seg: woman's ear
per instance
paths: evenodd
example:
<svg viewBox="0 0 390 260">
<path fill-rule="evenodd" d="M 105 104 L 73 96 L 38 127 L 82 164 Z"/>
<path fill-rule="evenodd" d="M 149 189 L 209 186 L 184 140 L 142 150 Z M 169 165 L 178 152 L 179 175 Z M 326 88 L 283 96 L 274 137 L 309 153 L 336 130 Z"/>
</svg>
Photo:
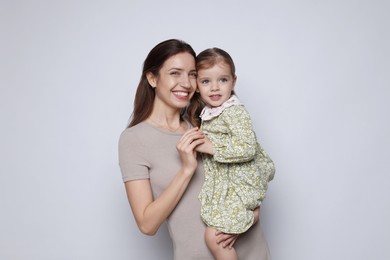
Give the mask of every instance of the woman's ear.
<svg viewBox="0 0 390 260">
<path fill-rule="evenodd" d="M 157 81 L 155 76 L 152 72 L 148 72 L 147 74 L 146 72 L 146 77 L 150 86 L 153 88 L 155 88 L 157 84 Z"/>
</svg>

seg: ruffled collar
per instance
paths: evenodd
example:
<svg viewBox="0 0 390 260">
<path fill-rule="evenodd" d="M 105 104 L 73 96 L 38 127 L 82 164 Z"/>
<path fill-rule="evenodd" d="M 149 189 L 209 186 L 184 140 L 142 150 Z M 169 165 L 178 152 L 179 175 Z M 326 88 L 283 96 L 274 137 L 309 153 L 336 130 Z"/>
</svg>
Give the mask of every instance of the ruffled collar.
<svg viewBox="0 0 390 260">
<path fill-rule="evenodd" d="M 210 120 L 220 115 L 225 109 L 234 105 L 241 105 L 241 103 L 237 97 L 238 96 L 232 95 L 228 100 L 224 102 L 221 106 L 217 107 L 209 107 L 206 105 L 203 109 L 200 115 L 200 118 L 205 121 Z"/>
</svg>

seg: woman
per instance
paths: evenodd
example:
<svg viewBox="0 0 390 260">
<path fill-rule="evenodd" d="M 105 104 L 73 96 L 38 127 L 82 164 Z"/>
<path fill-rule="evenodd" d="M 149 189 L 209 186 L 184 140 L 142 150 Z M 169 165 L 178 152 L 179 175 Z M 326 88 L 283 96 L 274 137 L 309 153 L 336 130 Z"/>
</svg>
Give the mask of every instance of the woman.
<svg viewBox="0 0 390 260">
<path fill-rule="evenodd" d="M 163 222 L 167 221 L 169 232 L 173 242 L 175 259 L 213 259 L 205 244 L 203 233 L 205 227 L 200 217 L 200 203 L 197 198 L 204 179 L 204 171 L 201 162 L 197 160 L 196 147 L 205 142 L 205 137 L 197 127 L 193 128 L 183 117 L 183 113 L 196 89 L 195 53 L 190 45 L 179 40 L 172 39 L 160 43 L 152 49 L 145 60 L 142 74 L 135 98 L 132 119 L 128 128 L 122 132 L 119 142 L 119 162 L 129 202 L 137 224 L 142 233 L 153 236 Z M 256 213 L 255 224 L 235 243 L 237 236 L 220 233 L 217 242 L 223 247 L 235 245 L 239 259 L 251 260 L 258 259 L 263 260 L 270 259 L 267 245 L 260 226 L 257 222 L 259 213 L 257 208 Z"/>
</svg>

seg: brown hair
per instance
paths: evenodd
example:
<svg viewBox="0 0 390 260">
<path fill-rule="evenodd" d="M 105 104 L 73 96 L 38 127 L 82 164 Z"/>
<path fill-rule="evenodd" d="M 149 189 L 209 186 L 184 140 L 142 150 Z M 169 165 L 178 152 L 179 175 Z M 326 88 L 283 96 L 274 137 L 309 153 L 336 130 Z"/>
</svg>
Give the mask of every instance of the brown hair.
<svg viewBox="0 0 390 260">
<path fill-rule="evenodd" d="M 134 100 L 134 107 L 130 123 L 128 127 L 134 126 L 148 118 L 151 113 L 153 108 L 153 104 L 155 96 L 155 90 L 150 85 L 146 77 L 147 73 L 151 73 L 157 77 L 161 68 L 166 60 L 175 55 L 181 53 L 190 53 L 195 59 L 196 55 L 195 52 L 191 46 L 185 42 L 181 40 L 175 39 L 171 39 L 162 42 L 156 45 L 149 53 L 146 58 L 144 62 L 143 67 L 141 78 L 137 88 L 136 94 Z"/>
<path fill-rule="evenodd" d="M 196 60 L 196 70 L 207 69 L 212 67 L 217 64 L 221 62 L 225 63 L 230 66 L 231 74 L 236 80 L 235 67 L 233 60 L 229 54 L 225 51 L 221 49 L 214 47 L 215 48 L 210 48 L 203 51 L 197 55 Z M 196 92 L 193 97 L 187 109 L 187 115 L 189 120 L 192 125 L 196 126 L 200 126 L 201 121 L 199 117 L 202 110 L 205 104 L 201 98 L 200 94 Z M 231 94 L 235 94 L 233 90 Z"/>
</svg>

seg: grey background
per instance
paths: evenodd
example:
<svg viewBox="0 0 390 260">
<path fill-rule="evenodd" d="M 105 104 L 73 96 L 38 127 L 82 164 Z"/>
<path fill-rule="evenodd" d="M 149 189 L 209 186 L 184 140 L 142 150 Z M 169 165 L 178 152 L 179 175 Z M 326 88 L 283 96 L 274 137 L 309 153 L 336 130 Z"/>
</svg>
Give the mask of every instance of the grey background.
<svg viewBox="0 0 390 260">
<path fill-rule="evenodd" d="M 143 60 L 154 45 L 165 39 L 180 38 L 190 43 L 197 52 L 216 45 L 232 54 L 237 67 L 238 80 L 236 91 L 251 113 L 259 139 L 276 163 L 277 172 L 263 206 L 261 220 L 274 260 L 369 259 L 381 260 L 390 259 L 389 247 L 390 191 L 389 163 L 390 125 L 389 121 L 390 73 L 390 5 L 388 1 L 307 1 L 178 1 L 54 1 L 0 0 L 0 108 L 1 124 L 0 147 L 0 259 L 14 260 L 91 259 L 172 259 L 171 247 L 165 226 L 153 237 L 146 237 L 138 231 L 128 205 L 117 162 L 117 141 L 129 118 Z"/>
</svg>

